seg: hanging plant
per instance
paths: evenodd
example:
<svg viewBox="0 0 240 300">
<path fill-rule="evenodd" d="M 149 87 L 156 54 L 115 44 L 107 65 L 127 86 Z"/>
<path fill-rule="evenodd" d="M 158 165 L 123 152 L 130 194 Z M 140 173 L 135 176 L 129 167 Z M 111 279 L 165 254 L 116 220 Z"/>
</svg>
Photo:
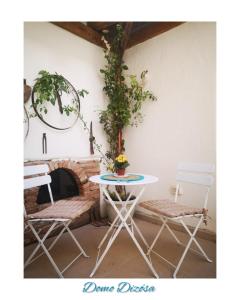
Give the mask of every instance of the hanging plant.
<svg viewBox="0 0 240 300">
<path fill-rule="evenodd" d="M 32 92 L 36 94 L 36 98 L 34 102 L 34 107 L 37 108 L 39 107 L 39 111 L 43 112 L 46 114 L 48 111 L 46 107 L 47 102 L 55 105 L 57 101 L 59 108 L 61 114 L 65 113 L 68 117 L 71 112 L 77 112 L 78 105 L 75 99 L 73 99 L 72 105 L 63 105 L 61 100 L 61 96 L 63 92 L 70 95 L 72 88 L 71 84 L 62 76 L 56 73 L 52 74 L 44 70 L 42 70 L 38 73 L 39 77 L 35 79 L 36 82 Z M 82 97 L 89 92 L 83 89 L 81 91 L 77 91 L 77 94 Z"/>
<path fill-rule="evenodd" d="M 34 80 L 36 81 L 33 88 L 32 97 L 32 106 L 36 114 L 40 119 L 43 122 L 47 125 L 55 129 L 64 130 L 72 127 L 76 122 L 80 113 L 80 101 L 79 97 L 84 97 L 89 92 L 83 89 L 76 91 L 72 84 L 65 78 L 63 76 L 56 73 L 52 74 L 44 70 L 42 70 L 38 73 L 39 77 Z M 73 113 L 76 116 L 74 121 L 71 126 L 61 128 L 51 124 L 45 120 L 44 115 L 48 114 L 49 108 L 49 104 L 53 106 L 58 105 L 58 110 L 61 115 L 69 116 Z M 71 96 L 71 101 L 67 103 L 63 103 L 63 95 Z"/>
<path fill-rule="evenodd" d="M 106 154 L 107 157 L 113 161 L 117 155 L 124 151 L 124 141 L 122 137 L 122 130 L 129 126 L 136 126 L 143 121 L 143 117 L 141 111 L 143 103 L 148 100 L 156 101 L 157 100 L 153 93 L 144 89 L 144 80 L 148 71 L 146 70 L 141 73 L 140 80 L 138 80 L 136 75 L 128 75 L 124 73 L 129 69 L 122 59 L 122 48 L 121 50 L 123 35 L 123 30 L 122 26 L 118 24 L 116 27 L 115 35 L 110 43 L 107 41 L 107 37 L 103 37 L 106 47 L 104 51 L 105 54 L 106 64 L 104 68 L 100 70 L 104 77 L 104 85 L 103 89 L 108 98 L 109 101 L 106 109 L 101 111 L 99 115 L 100 121 L 107 136 L 107 141 L 109 145 L 109 149 Z"/>
</svg>

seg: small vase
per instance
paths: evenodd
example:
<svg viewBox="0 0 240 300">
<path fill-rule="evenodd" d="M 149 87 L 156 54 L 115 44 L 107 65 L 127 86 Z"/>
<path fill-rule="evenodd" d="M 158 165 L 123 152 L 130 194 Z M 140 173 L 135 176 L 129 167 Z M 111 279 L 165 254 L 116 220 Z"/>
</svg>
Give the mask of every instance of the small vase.
<svg viewBox="0 0 240 300">
<path fill-rule="evenodd" d="M 125 174 L 125 169 L 123 168 L 121 169 L 117 169 L 116 172 L 117 170 L 117 175 L 120 176 L 124 176 Z"/>
</svg>

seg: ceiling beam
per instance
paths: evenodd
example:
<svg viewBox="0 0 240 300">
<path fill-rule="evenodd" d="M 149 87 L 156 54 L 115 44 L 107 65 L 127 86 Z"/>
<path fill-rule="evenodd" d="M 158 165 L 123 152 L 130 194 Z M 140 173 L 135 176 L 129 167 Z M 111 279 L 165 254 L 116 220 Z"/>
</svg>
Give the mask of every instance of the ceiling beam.
<svg viewBox="0 0 240 300">
<path fill-rule="evenodd" d="M 147 25 L 139 30 L 140 31 L 133 32 L 129 39 L 127 46 L 127 49 L 145 41 L 149 39 L 167 31 L 171 29 L 184 23 L 185 22 L 149 22 L 149 24 L 145 24 Z"/>
<path fill-rule="evenodd" d="M 101 38 L 102 38 L 101 34 L 100 34 L 88 26 L 87 26 L 80 22 L 51 22 L 51 23 L 64 29 L 94 44 L 103 48 L 105 48 L 105 46 Z"/>
<path fill-rule="evenodd" d="M 131 32 L 132 26 L 133 26 L 133 22 L 126 22 L 124 26 L 123 38 L 122 40 L 120 54 L 121 60 L 124 54 L 124 52 L 127 46 Z"/>
<path fill-rule="evenodd" d="M 101 31 L 108 28 L 109 27 L 115 24 L 117 22 L 87 22 L 87 25 L 94 29 L 98 31 Z"/>
</svg>

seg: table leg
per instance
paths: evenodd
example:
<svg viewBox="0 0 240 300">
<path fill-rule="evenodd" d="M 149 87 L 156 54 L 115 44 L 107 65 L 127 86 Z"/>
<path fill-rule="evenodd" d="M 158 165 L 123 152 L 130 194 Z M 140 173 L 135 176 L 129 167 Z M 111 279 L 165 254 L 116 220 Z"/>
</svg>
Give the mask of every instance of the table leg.
<svg viewBox="0 0 240 300">
<path fill-rule="evenodd" d="M 132 223 L 133 225 L 131 226 L 134 226 L 137 232 L 141 238 L 147 248 L 149 248 L 149 246 L 146 240 L 142 234 L 140 230 L 133 219 L 134 218 L 130 218 L 132 219 Z"/>
<path fill-rule="evenodd" d="M 134 202 L 124 217 L 122 216 L 121 211 L 123 210 L 118 210 L 114 202 L 111 198 L 105 186 L 103 186 L 103 192 L 113 207 L 116 212 L 117 216 L 114 221 L 118 220 L 118 219 L 122 220 L 118 228 L 115 233 L 109 241 L 104 251 L 101 256 L 97 261 L 95 266 L 90 276 L 91 277 L 93 276 L 112 245 L 114 241 L 120 232 L 123 226 L 125 227 L 136 246 L 142 256 L 152 272 L 156 278 L 160 278 L 159 277 L 157 273 L 148 259 L 137 240 L 136 239 L 133 233 L 130 229 L 128 223 L 127 225 L 127 220 L 129 217 L 132 219 L 130 215 L 132 211 L 137 204 L 139 200 L 145 189 L 144 185 L 141 189 Z M 100 244 L 101 247 L 102 245 L 105 240 L 111 229 L 109 229 L 107 233 L 104 237 Z M 125 207 L 130 197 L 128 199 L 124 204 L 121 200 L 121 199 L 116 191 L 118 197 Z M 145 241 L 146 245 L 147 244 L 144 238 L 140 232 L 140 237 Z M 139 234 L 140 230 L 137 227 L 135 223 L 135 227 L 138 231 Z"/>
<path fill-rule="evenodd" d="M 98 249 L 101 248 L 107 237 L 111 231 L 114 227 L 115 223 L 118 221 L 119 217 L 117 215 L 116 218 L 114 220 L 106 233 L 98 246 Z"/>
<path fill-rule="evenodd" d="M 119 219 L 119 218 L 118 214 L 112 223 L 104 236 L 99 244 L 97 248 L 99 248 L 97 249 L 101 248 L 107 237 L 113 228 L 115 224 L 116 224 Z M 127 211 L 126 206 L 123 206 L 120 210 L 121 213 L 124 210 L 126 210 L 127 213 Z M 129 196 L 129 200 L 132 195 L 132 192 Z M 132 229 L 133 231 L 133 228 Z"/>
<path fill-rule="evenodd" d="M 135 237 L 134 234 L 133 234 L 128 226 L 126 226 L 126 229 L 134 242 L 139 251 L 147 264 L 156 278 L 160 278 L 159 277 L 157 273 L 153 267 L 153 266 L 142 249 Z"/>
<path fill-rule="evenodd" d="M 123 223 L 121 223 L 115 233 L 110 240 L 109 240 L 107 245 L 104 251 L 101 256 L 96 263 L 96 264 L 91 274 L 90 275 L 91 278 L 95 273 L 100 265 L 102 261 L 106 255 L 110 248 L 120 231 L 123 226 Z"/>
</svg>

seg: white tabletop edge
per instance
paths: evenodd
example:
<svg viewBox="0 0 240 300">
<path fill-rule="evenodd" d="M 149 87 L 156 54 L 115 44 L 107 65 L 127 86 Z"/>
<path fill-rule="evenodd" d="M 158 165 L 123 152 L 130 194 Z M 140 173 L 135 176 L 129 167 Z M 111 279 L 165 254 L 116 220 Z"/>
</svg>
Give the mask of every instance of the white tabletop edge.
<svg viewBox="0 0 240 300">
<path fill-rule="evenodd" d="M 156 176 L 144 174 L 134 173 L 129 173 L 135 175 L 139 175 L 144 176 L 144 179 L 140 180 L 126 182 L 124 181 L 116 181 L 104 180 L 100 178 L 101 176 L 109 174 L 109 175 L 112 173 L 102 173 L 104 174 L 96 175 L 89 177 L 89 181 L 99 184 L 104 185 L 118 185 L 125 186 L 140 185 L 144 185 L 154 183 L 158 181 L 159 180 Z"/>
</svg>

